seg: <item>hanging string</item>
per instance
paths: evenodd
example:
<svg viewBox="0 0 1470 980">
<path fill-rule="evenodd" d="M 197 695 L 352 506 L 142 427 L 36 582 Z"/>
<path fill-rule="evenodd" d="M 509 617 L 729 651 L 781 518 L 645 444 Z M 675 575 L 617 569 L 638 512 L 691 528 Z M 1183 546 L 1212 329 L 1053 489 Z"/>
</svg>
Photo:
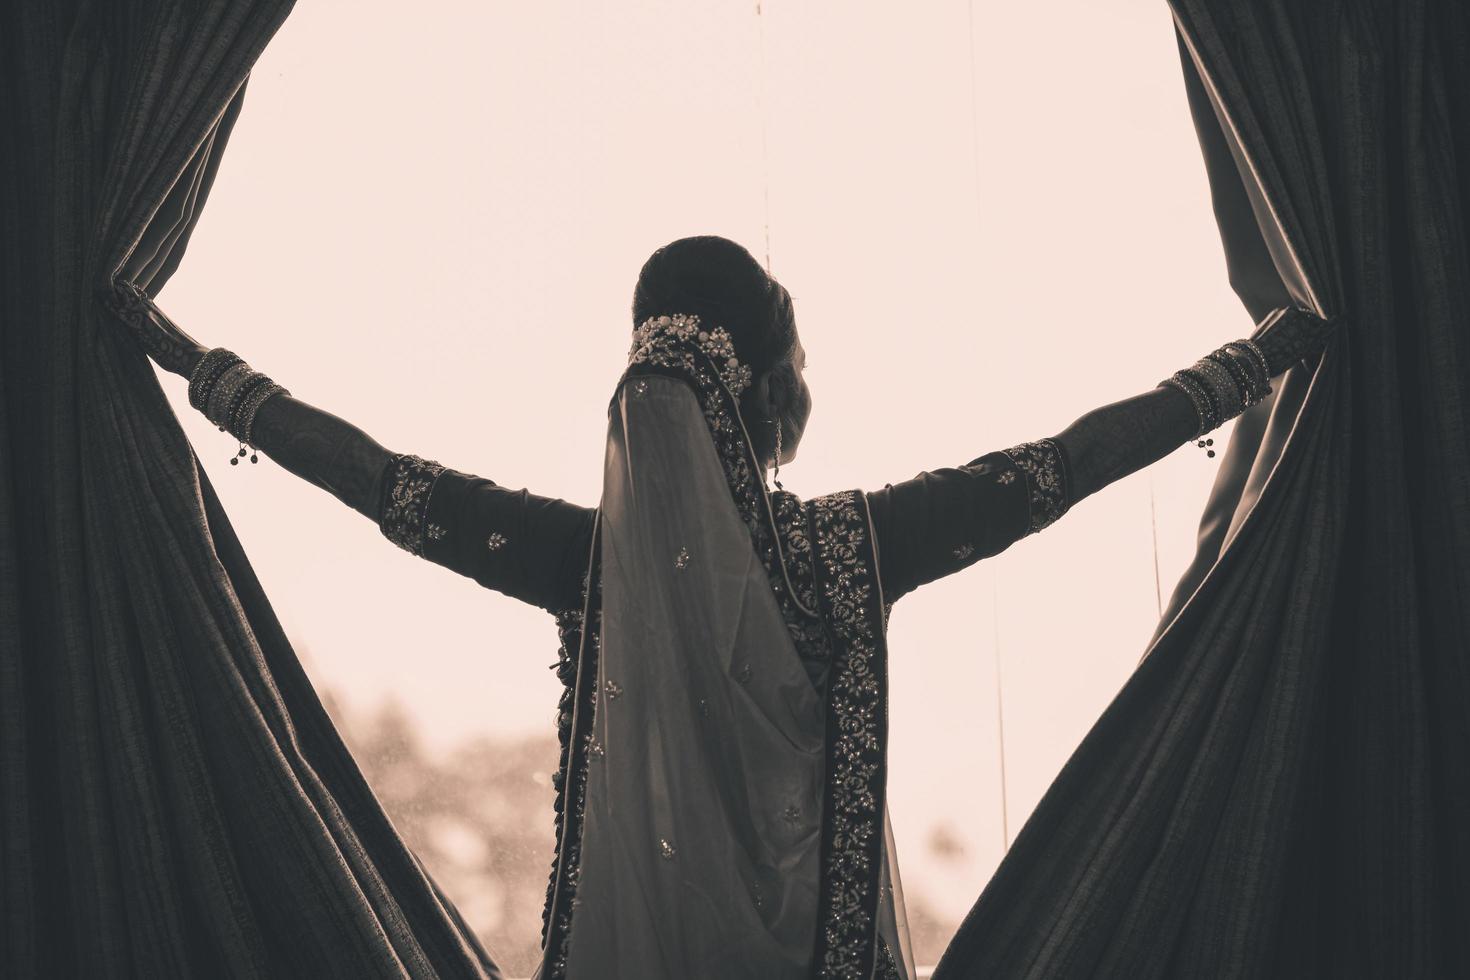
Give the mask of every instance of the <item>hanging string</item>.
<svg viewBox="0 0 1470 980">
<path fill-rule="evenodd" d="M 761 0 L 756 0 L 755 9 L 758 31 L 758 111 L 760 116 L 763 183 L 764 234 L 765 267 L 768 275 L 772 274 L 770 218 L 770 172 L 768 146 L 769 126 L 767 103 L 767 52 L 762 4 Z"/>
<path fill-rule="evenodd" d="M 1150 513 L 1152 532 L 1153 561 L 1156 592 L 1157 616 L 1162 619 L 1162 604 L 1161 583 L 1158 548 L 1158 537 L 1153 474 L 1150 470 L 1148 483 L 1149 487 Z"/>
<path fill-rule="evenodd" d="M 978 103 L 978 79 L 976 63 L 974 5 L 973 0 L 967 2 L 968 24 L 968 44 L 971 114 L 972 128 L 972 162 L 975 185 L 975 209 L 977 237 L 983 226 L 983 214 L 981 208 L 981 174 Z"/>
<path fill-rule="evenodd" d="M 998 749 L 1001 793 L 1001 819 L 1003 838 L 1003 853 L 1009 851 L 1010 839 L 1008 823 L 1008 800 L 1002 686 L 1001 652 L 999 618 L 998 587 L 998 576 L 992 574 L 993 628 L 997 725 L 998 729 Z"/>
<path fill-rule="evenodd" d="M 1001 799 L 1001 820 L 1004 850 L 1009 851 L 1010 841 L 1008 822 L 1008 785 L 1006 765 L 998 594 L 998 585 L 993 581 L 993 605 L 997 728 Z M 978 100 L 978 78 L 976 62 L 974 0 L 967 0 L 969 73 L 972 132 L 972 160 L 975 189 L 975 220 L 978 239 L 983 227 L 983 214 L 981 208 L 981 175 Z"/>
</svg>

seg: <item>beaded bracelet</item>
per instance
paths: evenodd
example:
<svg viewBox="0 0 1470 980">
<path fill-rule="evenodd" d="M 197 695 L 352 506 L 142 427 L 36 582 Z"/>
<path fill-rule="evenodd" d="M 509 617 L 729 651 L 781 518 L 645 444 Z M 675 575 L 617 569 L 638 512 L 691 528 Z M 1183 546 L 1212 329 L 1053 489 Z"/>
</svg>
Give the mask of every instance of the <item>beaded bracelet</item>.
<svg viewBox="0 0 1470 980">
<path fill-rule="evenodd" d="M 1248 367 L 1254 382 L 1254 389 L 1251 395 L 1251 405 L 1260 400 L 1271 392 L 1270 383 L 1271 374 L 1263 350 L 1253 341 L 1247 339 L 1227 343 L 1222 349 L 1232 355 L 1241 363 Z"/>
<path fill-rule="evenodd" d="M 1252 394 L 1254 390 L 1252 371 L 1235 356 L 1231 355 L 1224 347 L 1206 356 L 1206 359 L 1216 364 L 1229 375 L 1234 388 L 1238 391 L 1243 408 L 1253 403 Z"/>
<path fill-rule="evenodd" d="M 1187 371 L 1180 371 L 1160 383 L 1159 387 L 1172 387 L 1184 394 L 1194 406 L 1198 422 L 1196 431 L 1192 438 L 1199 436 L 1215 427 L 1211 422 L 1213 415 L 1213 407 L 1203 386 Z"/>
<path fill-rule="evenodd" d="M 205 415 L 223 430 L 227 430 L 229 422 L 229 408 L 241 387 L 257 374 L 247 364 L 242 361 L 227 370 L 213 386 L 206 404 Z"/>
<path fill-rule="evenodd" d="M 1236 383 L 1231 373 L 1213 359 L 1207 356 L 1196 362 L 1190 370 L 1206 387 L 1211 395 L 1217 410 L 1217 420 L 1221 422 L 1234 417 L 1245 409 L 1245 393 Z"/>
<path fill-rule="evenodd" d="M 290 394 L 287 390 L 267 376 L 254 370 L 239 356 L 223 348 L 213 348 L 205 353 L 189 377 L 189 403 L 202 412 L 223 431 L 227 431 L 240 442 L 239 451 L 230 459 L 231 465 L 238 465 L 240 459 L 247 455 L 247 445 L 254 447 L 253 432 L 256 415 L 263 404 L 276 394 Z M 252 451 L 249 456 L 251 463 L 258 463 L 258 455 Z"/>
<path fill-rule="evenodd" d="M 251 376 L 242 383 L 236 391 L 226 409 L 227 430 L 240 439 L 241 411 L 250 398 L 261 389 L 273 383 L 266 375 L 252 371 Z"/>
<path fill-rule="evenodd" d="M 205 411 L 209 398 L 214 386 L 227 370 L 244 361 L 239 356 L 224 348 L 214 348 L 205 353 L 192 372 L 189 379 L 188 396 L 191 406 L 200 411 Z"/>
<path fill-rule="evenodd" d="M 210 405 L 215 398 L 221 383 L 233 372 L 238 373 L 240 369 L 247 367 L 242 359 L 230 359 L 219 363 L 207 374 L 202 376 L 197 387 L 198 405 L 199 410 L 209 416 L 210 410 Z"/>
<path fill-rule="evenodd" d="M 256 415 L 265 402 L 276 395 L 290 393 L 282 386 L 270 380 L 255 392 L 242 408 L 240 415 L 241 420 L 235 434 L 240 441 L 254 448 L 254 427 Z"/>
<path fill-rule="evenodd" d="M 1213 457 L 1213 440 L 1206 440 L 1201 437 L 1260 401 L 1271 392 L 1269 368 L 1263 352 L 1252 340 L 1231 341 L 1191 366 L 1160 382 L 1161 387 L 1172 387 L 1186 395 L 1194 406 L 1198 421 L 1197 430 L 1192 438 Z"/>
</svg>

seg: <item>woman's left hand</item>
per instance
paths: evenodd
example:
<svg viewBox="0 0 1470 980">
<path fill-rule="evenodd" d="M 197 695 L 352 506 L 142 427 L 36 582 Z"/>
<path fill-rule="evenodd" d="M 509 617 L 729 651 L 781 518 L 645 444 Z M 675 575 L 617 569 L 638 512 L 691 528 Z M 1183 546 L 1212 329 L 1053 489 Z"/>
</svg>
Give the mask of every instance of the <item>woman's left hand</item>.
<svg viewBox="0 0 1470 980">
<path fill-rule="evenodd" d="M 1252 338 L 1265 356 L 1271 377 L 1277 377 L 1295 364 L 1320 352 L 1337 328 L 1338 319 L 1326 320 L 1309 311 L 1297 308 L 1287 308 L 1279 316 L 1266 318 Z"/>
<path fill-rule="evenodd" d="M 103 294 L 103 303 L 124 323 L 149 356 L 163 369 L 188 378 L 208 348 L 200 344 L 180 328 L 153 303 L 142 289 L 132 282 L 118 281 L 111 292 Z"/>
</svg>

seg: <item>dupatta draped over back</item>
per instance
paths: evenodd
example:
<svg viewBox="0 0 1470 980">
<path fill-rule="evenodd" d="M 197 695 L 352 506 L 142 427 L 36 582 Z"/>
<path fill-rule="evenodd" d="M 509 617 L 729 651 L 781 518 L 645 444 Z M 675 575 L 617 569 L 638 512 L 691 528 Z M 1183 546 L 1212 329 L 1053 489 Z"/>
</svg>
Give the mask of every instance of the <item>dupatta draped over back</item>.
<svg viewBox="0 0 1470 980">
<path fill-rule="evenodd" d="M 886 843 L 886 613 L 865 495 L 853 490 L 803 502 L 788 493 L 767 494 L 738 406 L 738 392 L 750 381 L 721 330 L 702 331 L 695 318 L 663 317 L 638 332 L 632 361 L 612 401 L 602 497 L 581 612 L 562 615 L 562 759 L 557 781 L 557 852 L 548 894 L 542 977 L 907 978 L 913 974 L 891 846 Z"/>
</svg>

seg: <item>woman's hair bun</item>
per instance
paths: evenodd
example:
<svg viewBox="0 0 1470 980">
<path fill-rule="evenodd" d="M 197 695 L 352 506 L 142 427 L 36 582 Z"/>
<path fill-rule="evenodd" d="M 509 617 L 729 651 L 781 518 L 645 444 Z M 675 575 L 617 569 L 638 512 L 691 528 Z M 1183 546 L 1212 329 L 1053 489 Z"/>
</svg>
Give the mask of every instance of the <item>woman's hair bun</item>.
<svg viewBox="0 0 1470 980">
<path fill-rule="evenodd" d="M 737 354 L 758 377 L 790 355 L 795 345 L 794 318 L 789 295 L 742 245 L 718 236 L 699 236 L 680 239 L 657 249 L 643 265 L 633 295 L 632 312 L 634 327 L 653 316 L 682 314 L 697 314 L 705 324 L 724 327 L 731 335 Z"/>
</svg>

